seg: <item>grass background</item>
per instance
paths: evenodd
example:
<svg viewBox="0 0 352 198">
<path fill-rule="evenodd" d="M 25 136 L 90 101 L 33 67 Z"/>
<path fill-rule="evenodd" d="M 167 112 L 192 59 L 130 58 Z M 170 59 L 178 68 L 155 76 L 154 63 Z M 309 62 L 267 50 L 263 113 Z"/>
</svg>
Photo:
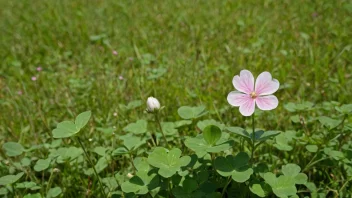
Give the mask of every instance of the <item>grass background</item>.
<svg viewBox="0 0 352 198">
<path fill-rule="evenodd" d="M 227 94 L 234 89 L 231 82 L 233 76 L 243 69 L 250 69 L 256 76 L 263 71 L 269 71 L 282 85 L 276 94 L 280 102 L 279 107 L 274 111 L 262 113 L 257 124 L 261 127 L 284 130 L 290 124 L 288 112 L 282 106 L 288 102 L 310 101 L 317 103 L 328 101 L 338 101 L 342 103 L 350 103 L 352 94 L 351 64 L 352 32 L 352 5 L 350 1 L 338 0 L 322 0 L 318 1 L 296 0 L 276 1 L 272 0 L 256 1 L 252 0 L 224 1 L 141 1 L 64 0 L 58 1 L 50 0 L 32 1 L 28 0 L 16 1 L 0 0 L 0 108 L 0 141 L 18 140 L 26 146 L 46 141 L 57 122 L 68 119 L 91 108 L 95 121 L 93 125 L 108 127 L 116 126 L 117 132 L 128 123 L 144 116 L 144 106 L 132 111 L 123 111 L 121 105 L 136 100 L 145 101 L 148 96 L 156 96 L 166 108 L 164 120 L 178 120 L 177 108 L 184 105 L 194 106 L 203 104 L 212 112 L 218 112 L 210 116 L 215 119 L 243 127 L 248 120 L 239 115 L 238 109 L 231 109 L 226 100 Z M 159 77 L 152 80 L 151 76 L 164 73 Z M 40 66 L 44 69 L 40 73 L 35 69 Z M 30 79 L 34 76 L 38 77 L 37 82 Z M 117 51 L 119 55 L 112 55 L 113 50 Z M 93 126 L 90 135 L 94 137 Z M 117 111 L 117 117 L 112 116 Z"/>
</svg>

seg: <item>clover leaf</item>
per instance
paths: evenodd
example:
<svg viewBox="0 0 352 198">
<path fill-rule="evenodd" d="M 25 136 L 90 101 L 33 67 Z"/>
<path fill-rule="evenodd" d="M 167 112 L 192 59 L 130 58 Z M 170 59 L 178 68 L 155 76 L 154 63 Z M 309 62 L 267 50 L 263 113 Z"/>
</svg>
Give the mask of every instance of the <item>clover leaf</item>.
<svg viewBox="0 0 352 198">
<path fill-rule="evenodd" d="M 159 168 L 159 172 L 158 170 L 159 175 L 164 176 L 162 177 L 168 178 L 175 174 L 178 170 L 179 171 L 182 166 L 185 166 L 189 164 L 192 158 L 188 156 L 184 156 L 180 158 L 181 154 L 181 150 L 177 148 L 172 149 L 168 153 L 165 148 L 160 147 L 156 147 L 153 152 L 149 155 L 148 159 L 148 163 L 153 166 Z"/>
<path fill-rule="evenodd" d="M 209 119 L 211 120 L 204 120 L 200 121 L 197 123 L 197 127 L 202 131 L 208 126 L 210 125 L 214 125 L 218 127 L 222 130 L 225 128 L 225 125 L 213 119 Z"/>
<path fill-rule="evenodd" d="M 273 173 L 269 172 L 264 174 L 264 178 L 265 182 L 269 184 L 271 187 L 275 195 L 279 197 L 286 197 L 294 195 L 297 193 L 297 190 L 295 186 L 295 180 L 289 176 L 283 175 L 282 175 L 277 178 L 276 177 Z"/>
<path fill-rule="evenodd" d="M 195 119 L 204 115 L 208 113 L 205 108 L 204 106 L 193 107 L 187 106 L 183 106 L 178 109 L 178 113 L 180 117 L 186 120 Z"/>
<path fill-rule="evenodd" d="M 283 166 L 282 167 L 282 171 L 283 175 L 282 175 L 277 178 L 273 173 L 269 172 L 265 173 L 263 177 L 266 183 L 268 183 L 271 187 L 275 195 L 279 197 L 286 197 L 294 195 L 298 192 L 295 186 L 297 184 L 306 184 L 308 178 L 306 174 L 302 173 L 300 173 L 301 169 L 298 165 L 294 164 L 288 164 Z"/>
<path fill-rule="evenodd" d="M 147 132 L 147 121 L 145 120 L 138 120 L 134 123 L 131 123 L 127 125 L 127 126 L 123 128 L 124 131 L 129 132 L 136 134 L 142 134 Z"/>
<path fill-rule="evenodd" d="M 210 125 L 213 126 L 209 128 L 205 130 L 204 129 L 204 134 L 201 134 L 196 137 L 192 138 L 193 137 L 186 138 L 185 145 L 192 150 L 195 151 L 198 157 L 202 157 L 207 153 L 216 153 L 227 150 L 231 148 L 234 142 L 231 140 L 227 141 L 228 134 L 226 133 L 221 133 L 220 129 L 214 125 Z M 218 137 L 221 136 L 220 138 Z"/>
<path fill-rule="evenodd" d="M 65 121 L 58 123 L 56 128 L 52 131 L 54 139 L 55 138 L 65 138 L 73 136 L 77 134 L 88 122 L 91 116 L 91 111 L 87 111 L 80 114 L 76 117 L 75 122 L 69 121 Z"/>
<path fill-rule="evenodd" d="M 142 194 L 146 194 L 150 191 L 158 187 L 159 185 L 160 179 L 158 175 L 151 170 L 149 164 L 147 163 L 145 158 L 137 158 L 134 160 L 134 164 L 138 172 L 129 180 L 123 183 L 122 183 L 121 187 L 123 192 L 128 193 Z"/>
<path fill-rule="evenodd" d="M 17 175 L 7 175 L 0 178 L 0 185 L 7 185 L 15 183 L 15 182 L 21 178 L 24 174 L 24 172 L 20 172 L 22 173 L 18 173 Z"/>
<path fill-rule="evenodd" d="M 214 145 L 221 137 L 221 135 L 222 133 L 220 128 L 214 125 L 210 125 L 206 127 L 205 126 L 203 133 L 204 140 L 210 145 Z"/>
<path fill-rule="evenodd" d="M 7 156 L 13 157 L 16 156 L 20 155 L 25 151 L 24 147 L 20 144 L 16 142 L 7 142 L 3 144 L 2 149 L 5 150 Z"/>
<path fill-rule="evenodd" d="M 226 158 L 221 156 L 216 158 L 214 164 L 216 171 L 221 175 L 225 177 L 231 176 L 234 181 L 242 183 L 243 182 L 247 181 L 253 173 L 253 169 L 251 168 L 250 167 L 248 163 L 250 158 L 249 157 L 247 153 L 241 152 L 234 156 L 230 155 L 226 156 Z"/>
</svg>

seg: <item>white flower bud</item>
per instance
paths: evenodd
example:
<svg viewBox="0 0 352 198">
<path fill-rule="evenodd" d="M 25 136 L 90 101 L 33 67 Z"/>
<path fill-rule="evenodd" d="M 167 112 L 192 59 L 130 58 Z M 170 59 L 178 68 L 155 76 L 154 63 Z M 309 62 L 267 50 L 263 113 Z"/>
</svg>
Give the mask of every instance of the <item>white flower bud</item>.
<svg viewBox="0 0 352 198">
<path fill-rule="evenodd" d="M 159 110 L 160 108 L 160 104 L 158 100 L 156 98 L 152 97 L 148 97 L 147 102 L 147 111 L 150 112 L 154 112 L 155 110 Z"/>
</svg>

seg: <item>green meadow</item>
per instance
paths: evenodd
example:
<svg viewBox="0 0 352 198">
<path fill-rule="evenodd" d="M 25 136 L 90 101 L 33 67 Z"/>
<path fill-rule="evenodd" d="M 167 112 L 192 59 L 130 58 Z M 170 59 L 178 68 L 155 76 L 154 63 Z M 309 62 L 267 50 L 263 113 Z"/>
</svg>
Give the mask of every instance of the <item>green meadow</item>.
<svg viewBox="0 0 352 198">
<path fill-rule="evenodd" d="M 115 0 L 36 0 L 0 0 L 0 197 L 32 198 L 47 197 L 173 197 L 178 198 L 197 197 L 289 197 L 293 198 L 314 197 L 351 197 L 352 187 L 352 28 L 352 2 L 347 0 L 322 0 L 318 1 L 300 0 L 263 1 L 247 0 L 226 1 L 204 0 L 189 1 Z M 244 69 L 251 71 L 256 79 L 265 70 L 281 83 L 274 95 L 278 98 L 278 106 L 269 112 L 257 108 L 251 116 L 244 116 L 227 101 L 228 94 L 237 89 L 231 80 Z M 147 111 L 147 97 L 155 97 L 162 107 Z"/>
</svg>

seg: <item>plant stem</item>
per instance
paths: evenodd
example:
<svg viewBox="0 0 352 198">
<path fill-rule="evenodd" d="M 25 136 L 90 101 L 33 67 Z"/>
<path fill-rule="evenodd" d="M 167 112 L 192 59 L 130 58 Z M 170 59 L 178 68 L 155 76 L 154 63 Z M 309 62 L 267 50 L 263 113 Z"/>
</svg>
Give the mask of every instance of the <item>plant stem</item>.
<svg viewBox="0 0 352 198">
<path fill-rule="evenodd" d="M 161 132 L 166 145 L 167 145 L 167 146 L 170 150 L 170 147 L 167 140 L 162 128 L 159 118 L 159 112 L 156 112 L 155 115 L 155 119 L 158 126 Z"/>
<path fill-rule="evenodd" d="M 136 170 L 133 160 L 134 162 L 133 156 L 131 152 L 129 152 L 130 160 L 133 167 L 133 171 L 135 175 L 136 174 Z"/>
<path fill-rule="evenodd" d="M 255 123 L 254 114 L 253 112 L 252 119 L 252 130 L 253 128 L 252 135 L 252 146 L 251 159 L 252 165 L 254 162 L 253 158 L 254 159 L 255 143 Z"/>
<path fill-rule="evenodd" d="M 155 141 L 154 140 L 152 131 L 150 131 L 151 139 L 154 147 L 157 145 Z"/>
<path fill-rule="evenodd" d="M 226 184 L 223 189 L 221 196 L 222 197 L 224 197 L 226 190 L 228 186 L 231 182 L 232 180 L 230 175 L 228 178 L 228 180 Z"/>
<path fill-rule="evenodd" d="M 101 191 L 104 197 L 107 197 L 104 191 L 103 185 L 97 172 L 94 165 L 89 156 L 84 146 L 79 137 L 77 137 L 77 139 L 85 154 L 87 159 L 88 159 L 88 161 L 92 167 L 95 174 L 98 179 L 99 185 L 100 183 Z"/>
<path fill-rule="evenodd" d="M 53 172 L 53 168 L 52 168 L 50 176 L 48 182 L 46 189 L 46 194 L 48 194 L 48 192 L 51 186 L 53 176 L 54 170 Z"/>
</svg>

